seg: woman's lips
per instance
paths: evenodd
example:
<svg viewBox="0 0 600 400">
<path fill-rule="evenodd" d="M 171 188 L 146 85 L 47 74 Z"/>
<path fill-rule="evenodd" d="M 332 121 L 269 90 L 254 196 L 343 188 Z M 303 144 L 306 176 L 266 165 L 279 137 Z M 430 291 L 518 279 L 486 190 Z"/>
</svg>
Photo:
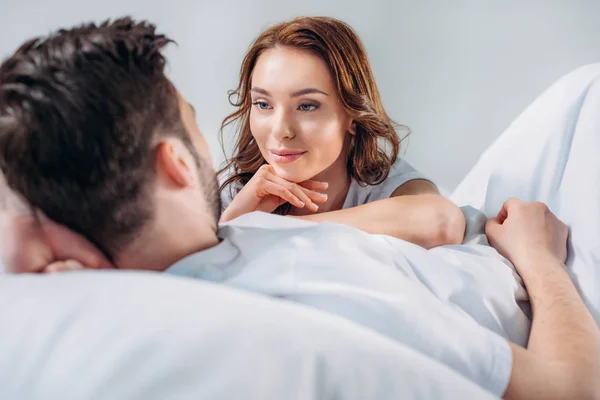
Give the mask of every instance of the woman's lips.
<svg viewBox="0 0 600 400">
<path fill-rule="evenodd" d="M 285 163 L 290 163 L 295 161 L 302 157 L 307 151 L 291 150 L 269 150 L 275 162 L 282 164 Z"/>
</svg>

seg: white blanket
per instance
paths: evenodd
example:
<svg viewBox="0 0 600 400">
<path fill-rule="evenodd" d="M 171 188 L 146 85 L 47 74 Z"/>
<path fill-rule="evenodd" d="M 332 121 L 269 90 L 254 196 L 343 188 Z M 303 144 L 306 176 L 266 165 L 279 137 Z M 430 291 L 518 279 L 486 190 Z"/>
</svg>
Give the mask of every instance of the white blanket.
<svg viewBox="0 0 600 400">
<path fill-rule="evenodd" d="M 490 216 L 495 216 L 506 198 L 513 197 L 528 201 L 542 201 L 548 204 L 551 210 L 570 227 L 569 253 L 567 263 L 571 276 L 599 325 L 600 322 L 600 64 L 593 64 L 581 68 L 562 78 L 545 92 L 513 123 L 481 157 L 477 164 L 457 188 L 451 197 L 458 205 L 471 205 Z"/>
<path fill-rule="evenodd" d="M 451 370 L 408 348 L 343 319 L 299 306 L 197 281 L 177 279 L 153 273 L 99 272 L 81 272 L 49 276 L 0 276 L 0 398 L 8 400 L 132 399 L 149 400 L 178 399 L 415 399 L 470 398 L 485 399 L 493 397 Z"/>
</svg>

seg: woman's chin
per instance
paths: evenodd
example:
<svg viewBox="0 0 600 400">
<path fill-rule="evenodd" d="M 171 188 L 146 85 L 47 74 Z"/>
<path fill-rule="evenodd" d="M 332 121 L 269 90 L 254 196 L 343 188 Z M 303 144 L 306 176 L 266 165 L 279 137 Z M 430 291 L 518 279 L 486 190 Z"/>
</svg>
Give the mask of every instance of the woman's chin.
<svg viewBox="0 0 600 400">
<path fill-rule="evenodd" d="M 272 165 L 276 173 L 276 175 L 288 181 L 297 183 L 305 181 L 312 177 L 308 174 L 307 174 L 305 169 L 290 167 L 292 166 L 286 166 L 284 167 L 280 165 L 274 164 L 276 165 Z"/>
</svg>

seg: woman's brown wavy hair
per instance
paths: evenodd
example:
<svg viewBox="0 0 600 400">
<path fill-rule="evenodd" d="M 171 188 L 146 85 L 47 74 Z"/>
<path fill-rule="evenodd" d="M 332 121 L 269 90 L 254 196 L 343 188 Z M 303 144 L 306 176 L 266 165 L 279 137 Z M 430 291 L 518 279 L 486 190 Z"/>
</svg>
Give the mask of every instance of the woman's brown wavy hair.
<svg viewBox="0 0 600 400">
<path fill-rule="evenodd" d="M 355 32 L 344 22 L 329 17 L 303 17 L 275 25 L 263 32 L 254 42 L 244 58 L 241 66 L 239 83 L 236 89 L 229 92 L 229 102 L 238 109 L 223 120 L 220 132 L 221 143 L 225 152 L 223 134 L 224 128 L 232 124 L 238 128 L 233 154 L 219 174 L 227 173 L 232 174 L 221 184 L 221 192 L 228 187 L 232 190 L 236 190 L 247 183 L 262 165 L 266 163 L 251 133 L 249 119 L 252 103 L 250 94 L 252 73 L 258 59 L 262 53 L 269 49 L 280 46 L 309 51 L 319 56 L 326 62 L 334 81 L 338 96 L 348 114 L 356 124 L 356 134 L 352 136 L 346 164 L 348 175 L 359 182 L 374 185 L 385 180 L 398 155 L 400 144 L 400 140 L 395 129 L 398 125 L 394 123 L 386 113 L 363 45 Z"/>
</svg>

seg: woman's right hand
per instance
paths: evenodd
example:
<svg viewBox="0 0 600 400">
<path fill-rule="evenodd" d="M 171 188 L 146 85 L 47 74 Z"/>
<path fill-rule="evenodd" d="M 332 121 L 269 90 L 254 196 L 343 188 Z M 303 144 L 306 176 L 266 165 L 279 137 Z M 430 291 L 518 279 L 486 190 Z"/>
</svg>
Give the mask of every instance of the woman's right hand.
<svg viewBox="0 0 600 400">
<path fill-rule="evenodd" d="M 237 194 L 222 215 L 220 222 L 227 222 L 247 213 L 255 211 L 272 212 L 281 205 L 287 202 L 297 208 L 306 208 L 314 212 L 318 211 L 318 203 L 324 203 L 327 199 L 327 195 L 318 192 L 324 190 L 329 186 L 326 182 L 319 182 L 310 180 L 299 183 L 290 182 L 276 175 L 272 166 L 266 164 L 261 167 L 244 187 Z"/>
</svg>

